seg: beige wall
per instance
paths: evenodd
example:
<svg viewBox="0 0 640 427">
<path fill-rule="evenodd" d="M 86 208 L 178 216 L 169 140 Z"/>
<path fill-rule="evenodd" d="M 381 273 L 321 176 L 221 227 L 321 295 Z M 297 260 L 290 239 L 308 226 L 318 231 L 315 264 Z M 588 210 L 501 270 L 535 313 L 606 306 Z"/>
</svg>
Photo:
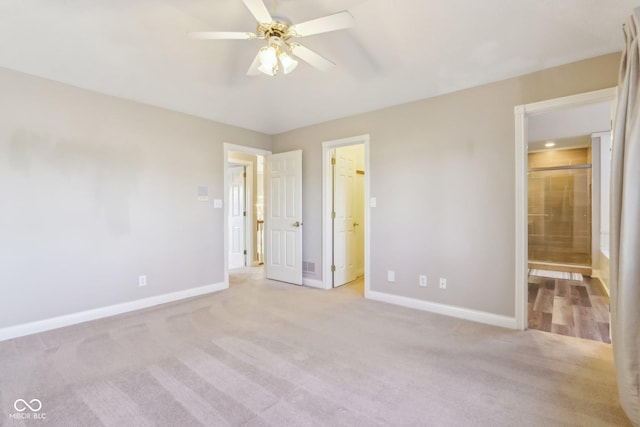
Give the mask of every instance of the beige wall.
<svg viewBox="0 0 640 427">
<path fill-rule="evenodd" d="M 303 177 L 305 238 L 303 259 L 320 266 L 322 262 L 321 181 L 321 142 L 370 133 L 370 164 L 371 196 L 377 197 L 377 207 L 371 210 L 371 290 L 514 317 L 515 175 L 514 106 L 615 86 L 620 55 L 612 54 L 442 96 L 291 131 L 274 137 L 274 153 L 303 148 Z M 437 276 L 448 278 L 448 290 L 440 290 L 435 284 Z M 429 286 L 423 289 L 418 286 L 418 274 L 428 274 Z M 396 270 L 396 282 L 392 284 L 386 281 L 386 270 Z"/>
<path fill-rule="evenodd" d="M 0 70 L 0 324 L 4 327 L 211 284 L 223 282 L 223 209 L 213 209 L 213 198 L 223 199 L 223 141 L 270 150 L 272 137 L 189 116 L 94 93 L 8 70 Z M 200 202 L 197 198 L 197 186 L 208 186 L 210 201 Z M 148 286 L 138 287 L 138 277 L 147 274 Z"/>
<path fill-rule="evenodd" d="M 3 197 L 0 212 L 0 327 L 9 326 L 196 287 L 223 282 L 223 209 L 213 209 L 213 198 L 223 199 L 223 141 L 278 152 L 302 148 L 304 168 L 304 260 L 316 262 L 316 271 L 321 271 L 321 142 L 367 133 L 371 135 L 370 166 L 371 194 L 379 200 L 371 215 L 371 283 L 374 290 L 509 316 L 514 316 L 514 105 L 615 86 L 619 55 L 610 55 L 447 95 L 308 127 L 272 137 L 67 86 L 0 68 L 0 193 Z M 209 202 L 197 201 L 197 186 L 209 187 Z M 438 276 L 448 277 L 448 290 L 442 291 L 433 285 Z M 418 274 L 429 275 L 429 288 L 418 288 Z M 386 283 L 387 269 L 396 270 L 396 284 Z M 148 275 L 148 287 L 136 286 L 140 274 Z"/>
</svg>

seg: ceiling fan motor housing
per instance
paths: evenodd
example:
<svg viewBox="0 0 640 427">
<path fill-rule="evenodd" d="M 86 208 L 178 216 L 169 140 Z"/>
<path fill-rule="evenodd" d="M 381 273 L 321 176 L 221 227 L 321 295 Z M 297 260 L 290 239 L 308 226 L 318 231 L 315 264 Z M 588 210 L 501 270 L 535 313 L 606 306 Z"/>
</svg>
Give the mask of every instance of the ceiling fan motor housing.
<svg viewBox="0 0 640 427">
<path fill-rule="evenodd" d="M 262 38 L 268 39 L 272 37 L 277 37 L 283 40 L 287 40 L 292 37 L 289 33 L 290 24 L 284 23 L 278 21 L 274 21 L 268 24 L 258 24 L 257 31 L 257 37 Z"/>
</svg>

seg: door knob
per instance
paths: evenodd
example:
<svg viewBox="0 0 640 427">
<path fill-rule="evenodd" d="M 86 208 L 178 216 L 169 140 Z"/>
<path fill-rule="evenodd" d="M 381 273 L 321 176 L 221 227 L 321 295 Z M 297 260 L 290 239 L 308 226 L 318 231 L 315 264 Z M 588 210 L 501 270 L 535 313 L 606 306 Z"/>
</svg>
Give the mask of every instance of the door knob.
<svg viewBox="0 0 640 427">
<path fill-rule="evenodd" d="M 293 225 L 293 227 L 299 227 L 303 225 L 301 222 L 297 221 L 291 225 Z"/>
<path fill-rule="evenodd" d="M 353 226 L 354 228 L 360 225 L 358 224 L 360 223 L 355 222 L 354 221 Z"/>
</svg>

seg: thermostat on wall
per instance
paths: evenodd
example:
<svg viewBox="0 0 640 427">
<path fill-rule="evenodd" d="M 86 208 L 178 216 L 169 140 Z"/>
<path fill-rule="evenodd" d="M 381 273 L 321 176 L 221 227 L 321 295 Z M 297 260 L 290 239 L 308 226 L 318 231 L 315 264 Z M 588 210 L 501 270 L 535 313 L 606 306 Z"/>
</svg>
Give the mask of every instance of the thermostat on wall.
<svg viewBox="0 0 640 427">
<path fill-rule="evenodd" d="M 197 199 L 200 201 L 208 201 L 209 199 L 208 191 L 208 187 L 204 186 L 198 186 L 197 189 Z"/>
</svg>

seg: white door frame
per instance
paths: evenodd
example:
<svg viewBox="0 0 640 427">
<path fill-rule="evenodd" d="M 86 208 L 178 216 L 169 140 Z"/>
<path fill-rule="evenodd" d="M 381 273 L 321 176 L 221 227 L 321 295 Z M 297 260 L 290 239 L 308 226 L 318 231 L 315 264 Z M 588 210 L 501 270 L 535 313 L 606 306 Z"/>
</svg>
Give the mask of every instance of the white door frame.
<svg viewBox="0 0 640 427">
<path fill-rule="evenodd" d="M 264 150 L 228 143 L 223 143 L 223 200 L 224 222 L 223 226 L 224 254 L 224 280 L 225 288 L 229 288 L 229 270 L 228 261 L 229 241 L 228 243 L 229 236 L 228 234 L 229 220 L 227 212 L 227 208 L 229 205 L 229 192 L 228 169 L 228 160 L 229 152 L 236 152 L 265 157 L 271 154 L 271 151 Z M 253 227 L 247 227 L 250 229 Z"/>
<path fill-rule="evenodd" d="M 332 289 L 331 272 L 332 246 L 333 242 L 331 210 L 332 206 L 331 155 L 332 149 L 339 147 L 362 144 L 364 145 L 364 158 L 365 171 L 364 180 L 364 196 L 365 200 L 364 213 L 365 230 L 364 231 L 364 257 L 365 297 L 366 299 L 370 291 L 370 205 L 369 201 L 370 197 L 370 181 L 369 144 L 370 135 L 366 134 L 347 138 L 322 142 L 323 199 L 322 203 L 323 233 L 323 257 L 322 261 L 323 281 L 323 288 L 328 289 Z"/>
<path fill-rule="evenodd" d="M 527 197 L 528 187 L 527 176 L 528 168 L 527 164 L 528 124 L 528 116 L 556 111 L 568 108 L 604 102 L 615 102 L 617 91 L 616 87 L 595 91 L 518 106 L 514 107 L 515 119 L 515 189 L 516 193 L 515 220 L 515 306 L 516 328 L 524 331 L 528 326 L 528 309 L 527 292 L 528 282 L 527 278 L 528 272 L 528 202 Z"/>
</svg>

